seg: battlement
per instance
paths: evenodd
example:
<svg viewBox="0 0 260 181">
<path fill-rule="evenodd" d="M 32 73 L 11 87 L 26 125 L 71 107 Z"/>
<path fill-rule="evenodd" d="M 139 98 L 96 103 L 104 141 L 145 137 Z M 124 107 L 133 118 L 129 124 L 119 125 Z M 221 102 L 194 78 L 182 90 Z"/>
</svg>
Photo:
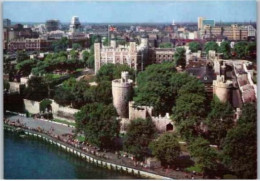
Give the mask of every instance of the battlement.
<svg viewBox="0 0 260 181">
<path fill-rule="evenodd" d="M 229 80 L 225 81 L 225 79 L 224 75 L 217 75 L 217 79 L 213 81 L 213 86 L 221 88 L 231 88 L 232 86 L 232 81 Z"/>
</svg>

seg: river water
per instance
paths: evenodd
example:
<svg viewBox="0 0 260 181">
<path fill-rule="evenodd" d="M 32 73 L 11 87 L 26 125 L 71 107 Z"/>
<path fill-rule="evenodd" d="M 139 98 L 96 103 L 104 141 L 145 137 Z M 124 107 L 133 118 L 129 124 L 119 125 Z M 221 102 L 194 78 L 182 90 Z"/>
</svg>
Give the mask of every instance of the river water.
<svg viewBox="0 0 260 181">
<path fill-rule="evenodd" d="M 83 160 L 69 153 L 63 151 L 54 146 L 36 139 L 29 137 L 22 138 L 18 135 L 12 132 L 4 131 L 4 178 L 7 179 L 138 179 L 137 177 L 114 171 L 109 170 L 104 168 L 98 167 Z"/>
</svg>

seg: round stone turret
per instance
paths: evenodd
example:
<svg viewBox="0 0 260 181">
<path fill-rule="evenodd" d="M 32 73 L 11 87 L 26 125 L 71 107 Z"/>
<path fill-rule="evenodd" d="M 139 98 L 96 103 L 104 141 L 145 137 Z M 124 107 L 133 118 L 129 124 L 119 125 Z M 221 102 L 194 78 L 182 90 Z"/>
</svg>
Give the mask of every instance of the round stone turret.
<svg viewBox="0 0 260 181">
<path fill-rule="evenodd" d="M 121 79 L 117 79 L 112 81 L 112 88 L 113 104 L 118 114 L 121 118 L 127 118 L 128 116 L 128 104 L 131 99 L 133 87 L 133 82 L 130 78 L 129 80 L 129 76 L 128 72 L 121 72 Z"/>
<path fill-rule="evenodd" d="M 224 77 L 222 74 L 221 76 L 217 75 L 217 79 L 213 81 L 213 93 L 218 97 L 220 101 L 225 103 L 225 102 L 229 101 L 231 92 L 232 85 L 232 81 L 228 80 L 226 82 Z"/>
</svg>

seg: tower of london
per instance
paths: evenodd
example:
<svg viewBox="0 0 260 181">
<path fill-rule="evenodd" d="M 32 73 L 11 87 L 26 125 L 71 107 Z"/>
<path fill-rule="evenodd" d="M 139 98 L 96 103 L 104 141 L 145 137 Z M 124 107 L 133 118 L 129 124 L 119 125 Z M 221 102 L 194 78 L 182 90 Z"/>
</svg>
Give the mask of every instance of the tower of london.
<svg viewBox="0 0 260 181">
<path fill-rule="evenodd" d="M 119 63 L 120 64 L 126 64 L 130 67 L 138 71 L 142 71 L 148 65 L 154 63 L 161 63 L 161 61 L 168 61 L 168 60 L 172 61 L 174 52 L 174 49 L 149 48 L 148 43 L 148 35 L 141 35 L 140 45 L 137 45 L 134 39 L 130 37 L 129 45 L 117 45 L 116 38 L 113 36 L 111 36 L 110 44 L 107 46 L 102 45 L 101 41 L 97 38 L 94 44 L 95 71 L 96 74 L 102 65 L 110 63 L 115 64 Z"/>
</svg>

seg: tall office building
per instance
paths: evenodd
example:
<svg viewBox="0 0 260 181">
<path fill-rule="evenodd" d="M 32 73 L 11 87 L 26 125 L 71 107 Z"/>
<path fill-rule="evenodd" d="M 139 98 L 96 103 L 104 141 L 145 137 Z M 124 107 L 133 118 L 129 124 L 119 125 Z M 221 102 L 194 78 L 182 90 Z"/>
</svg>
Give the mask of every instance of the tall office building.
<svg viewBox="0 0 260 181">
<path fill-rule="evenodd" d="M 72 33 L 80 32 L 82 29 L 81 22 L 80 24 L 79 17 L 75 16 L 73 16 L 71 20 L 70 29 L 68 30 Z"/>
<path fill-rule="evenodd" d="M 48 32 L 49 31 L 55 31 L 60 29 L 60 24 L 59 20 L 53 19 L 51 20 L 47 20 L 45 24 L 45 26 Z"/>
<path fill-rule="evenodd" d="M 201 30 L 203 27 L 203 20 L 206 18 L 202 17 L 198 17 L 198 30 Z"/>
<path fill-rule="evenodd" d="M 10 27 L 11 25 L 11 20 L 7 19 L 3 19 L 3 27 L 6 28 Z"/>
</svg>

